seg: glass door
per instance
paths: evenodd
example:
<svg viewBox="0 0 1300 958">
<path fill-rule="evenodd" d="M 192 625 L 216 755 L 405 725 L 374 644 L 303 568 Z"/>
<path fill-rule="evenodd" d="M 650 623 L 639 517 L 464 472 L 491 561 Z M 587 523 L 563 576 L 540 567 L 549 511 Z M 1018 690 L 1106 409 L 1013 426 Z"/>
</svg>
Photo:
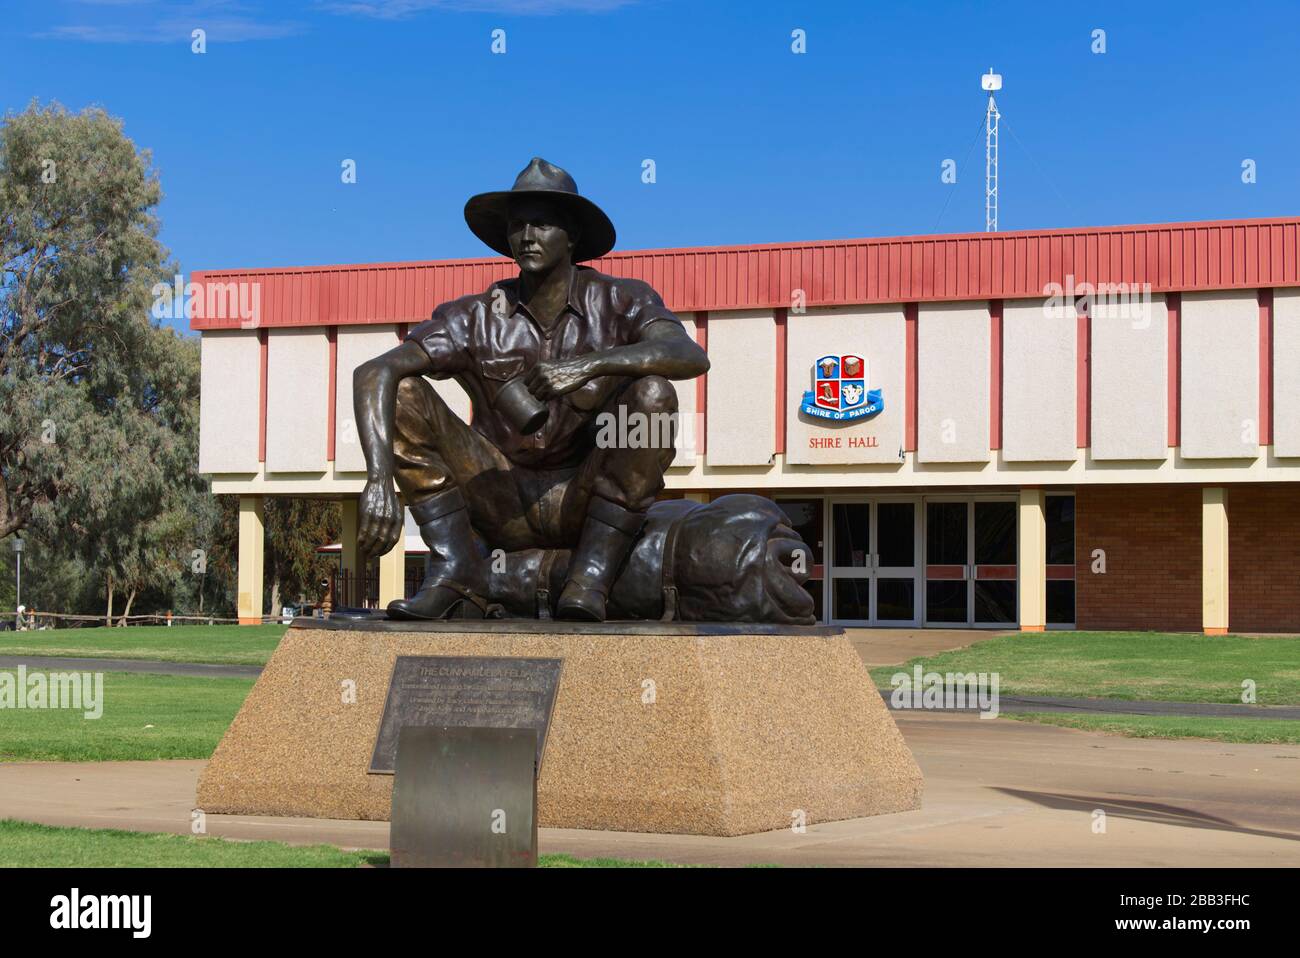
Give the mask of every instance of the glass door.
<svg viewBox="0 0 1300 958">
<path fill-rule="evenodd" d="M 972 581 L 972 624 L 978 627 L 1004 627 L 1018 622 L 1017 582 L 1017 504 L 1015 500 L 974 500 L 973 505 L 972 565 L 974 573 Z"/>
<path fill-rule="evenodd" d="M 1011 625 L 1018 621 L 1017 506 L 1014 498 L 926 500 L 925 561 L 925 621 L 927 625 L 994 627 Z"/>
<path fill-rule="evenodd" d="M 970 500 L 926 500 L 925 557 L 925 624 L 930 625 L 950 625 L 965 626 L 970 623 L 969 581 L 970 575 Z"/>
<path fill-rule="evenodd" d="M 917 500 L 878 500 L 874 505 L 875 513 L 873 553 L 872 598 L 875 624 L 900 626 L 918 624 L 917 601 L 917 561 L 920 513 Z"/>
<path fill-rule="evenodd" d="M 916 604 L 918 572 L 916 561 L 919 511 L 917 499 L 880 499 L 832 503 L 832 542 L 830 576 L 832 619 L 843 624 L 915 626 L 919 621 Z"/>
<path fill-rule="evenodd" d="M 872 510 L 869 501 L 853 502 L 834 502 L 831 509 L 832 541 L 830 579 L 831 618 L 835 621 L 850 625 L 870 625 L 872 621 L 871 604 L 871 554 Z"/>
</svg>

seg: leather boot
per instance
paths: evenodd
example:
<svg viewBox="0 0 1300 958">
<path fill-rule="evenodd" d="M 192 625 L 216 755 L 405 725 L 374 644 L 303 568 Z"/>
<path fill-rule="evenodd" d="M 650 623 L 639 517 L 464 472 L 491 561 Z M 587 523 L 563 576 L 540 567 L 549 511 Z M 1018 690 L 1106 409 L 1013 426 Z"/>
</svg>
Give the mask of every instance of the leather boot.
<svg viewBox="0 0 1300 958">
<path fill-rule="evenodd" d="M 627 557 L 645 521 L 645 513 L 632 512 L 600 497 L 592 496 L 578 546 L 573 555 L 567 579 L 557 605 L 557 618 L 591 621 L 604 621 L 608 594 L 620 568 Z"/>
<path fill-rule="evenodd" d="M 495 613 L 486 596 L 486 569 L 480 547 L 472 529 L 467 508 L 460 490 L 454 486 L 409 507 L 418 524 L 421 536 L 431 551 L 432 573 L 412 598 L 394 600 L 387 605 L 389 619 L 426 620 L 457 618 L 482 619 Z"/>
</svg>

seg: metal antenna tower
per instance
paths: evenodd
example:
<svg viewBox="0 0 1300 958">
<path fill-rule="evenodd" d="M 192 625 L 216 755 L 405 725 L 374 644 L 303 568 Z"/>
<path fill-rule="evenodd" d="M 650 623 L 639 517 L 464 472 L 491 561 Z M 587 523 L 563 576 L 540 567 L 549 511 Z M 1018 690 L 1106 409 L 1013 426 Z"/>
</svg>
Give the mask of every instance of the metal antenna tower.
<svg viewBox="0 0 1300 958">
<path fill-rule="evenodd" d="M 989 94 L 986 116 L 986 232 L 996 232 L 998 228 L 998 122 L 1000 116 L 993 94 L 1002 88 L 1002 77 L 990 68 L 988 73 L 981 77 L 981 88 Z"/>
</svg>

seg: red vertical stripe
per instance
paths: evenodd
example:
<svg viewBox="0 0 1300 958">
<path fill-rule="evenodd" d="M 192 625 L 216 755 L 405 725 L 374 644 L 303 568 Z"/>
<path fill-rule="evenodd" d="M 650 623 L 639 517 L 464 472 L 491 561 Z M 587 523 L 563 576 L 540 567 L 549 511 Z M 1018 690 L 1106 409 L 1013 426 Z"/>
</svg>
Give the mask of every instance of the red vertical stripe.
<svg viewBox="0 0 1300 958">
<path fill-rule="evenodd" d="M 267 328 L 260 328 L 258 332 L 260 352 L 259 359 L 259 462 L 265 463 L 266 457 L 268 369 L 269 352 L 268 333 Z"/>
<path fill-rule="evenodd" d="M 918 394 L 918 366 L 917 353 L 918 303 L 906 303 L 904 307 L 905 329 L 905 428 L 904 443 L 905 451 L 915 452 L 917 448 Z"/>
<path fill-rule="evenodd" d="M 1273 329 L 1273 310 L 1274 294 L 1271 288 L 1258 290 L 1259 318 L 1259 442 L 1261 446 L 1273 445 L 1273 351 L 1272 347 Z"/>
<path fill-rule="evenodd" d="M 696 424 L 697 428 L 696 447 L 697 455 L 703 456 L 706 452 L 707 436 L 707 373 L 696 378 Z M 697 344 L 707 352 L 708 346 L 708 311 L 700 311 L 695 314 L 696 337 Z"/>
<path fill-rule="evenodd" d="M 1002 415 L 1003 373 L 1002 369 L 1003 349 L 1003 304 L 1001 300 L 991 300 L 989 304 L 990 322 L 990 450 L 1000 450 L 1002 445 Z"/>
<path fill-rule="evenodd" d="M 787 362 L 787 310 L 784 306 L 774 309 L 776 362 L 775 419 L 775 453 L 782 455 L 786 452 Z"/>
<path fill-rule="evenodd" d="M 1169 447 L 1178 447 L 1180 443 L 1180 424 L 1181 368 L 1180 356 L 1181 348 L 1180 325 L 1181 293 L 1172 292 L 1166 295 L 1167 315 L 1167 430 Z"/>
<path fill-rule="evenodd" d="M 1078 448 L 1087 448 L 1090 444 L 1090 314 L 1088 308 L 1079 309 L 1076 305 L 1076 444 Z"/>
<path fill-rule="evenodd" d="M 337 389 L 337 338 L 338 330 L 337 326 L 329 326 L 327 330 L 327 339 L 329 346 L 329 356 L 327 426 L 327 461 L 333 462 L 335 460 Z"/>
</svg>

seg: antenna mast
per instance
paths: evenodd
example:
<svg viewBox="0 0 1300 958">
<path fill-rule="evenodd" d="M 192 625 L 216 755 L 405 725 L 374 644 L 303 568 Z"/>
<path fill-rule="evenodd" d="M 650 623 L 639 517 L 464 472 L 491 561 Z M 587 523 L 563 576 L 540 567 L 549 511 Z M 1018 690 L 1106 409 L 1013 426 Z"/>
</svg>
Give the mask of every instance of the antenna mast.
<svg viewBox="0 0 1300 958">
<path fill-rule="evenodd" d="M 990 68 L 988 73 L 981 77 L 981 88 L 989 93 L 986 116 L 986 232 L 996 232 L 998 228 L 998 122 L 1000 116 L 993 94 L 1002 88 L 1002 77 Z"/>
</svg>

